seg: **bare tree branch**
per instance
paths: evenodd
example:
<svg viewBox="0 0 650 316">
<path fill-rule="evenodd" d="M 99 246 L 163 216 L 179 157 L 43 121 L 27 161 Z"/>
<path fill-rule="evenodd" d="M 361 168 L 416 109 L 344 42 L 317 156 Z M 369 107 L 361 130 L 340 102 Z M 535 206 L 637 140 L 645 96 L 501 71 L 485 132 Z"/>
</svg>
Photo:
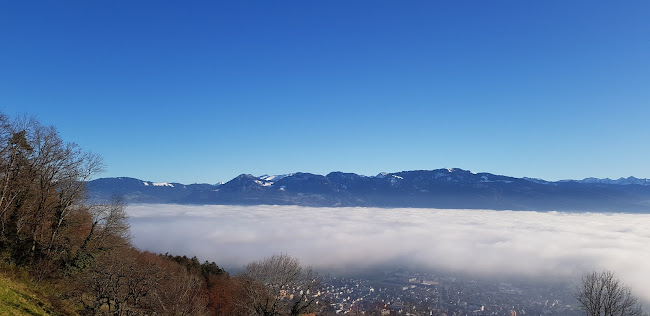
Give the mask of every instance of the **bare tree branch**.
<svg viewBox="0 0 650 316">
<path fill-rule="evenodd" d="M 645 315 L 635 296 L 633 296 L 631 290 L 620 282 L 611 271 L 604 271 L 600 272 L 594 271 L 584 276 L 577 287 L 575 297 L 581 305 L 586 314 L 592 316 L 638 316 Z"/>
</svg>

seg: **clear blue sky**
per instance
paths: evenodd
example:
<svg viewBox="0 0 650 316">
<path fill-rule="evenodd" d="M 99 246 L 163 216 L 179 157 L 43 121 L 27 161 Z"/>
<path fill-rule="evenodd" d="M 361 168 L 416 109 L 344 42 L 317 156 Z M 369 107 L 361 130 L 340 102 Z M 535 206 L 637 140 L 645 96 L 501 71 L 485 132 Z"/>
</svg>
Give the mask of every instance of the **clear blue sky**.
<svg viewBox="0 0 650 316">
<path fill-rule="evenodd" d="M 241 173 L 274 174 L 300 171 L 324 174 L 334 170 L 368 175 L 404 170 L 458 167 L 475 171 L 549 179 L 634 176 L 650 178 L 650 1 L 320 1 L 0 1 L 0 110 L 10 115 L 28 113 L 59 129 L 61 136 L 103 156 L 108 168 L 102 176 L 129 176 L 152 181 L 207 182 L 225 181 Z"/>
</svg>

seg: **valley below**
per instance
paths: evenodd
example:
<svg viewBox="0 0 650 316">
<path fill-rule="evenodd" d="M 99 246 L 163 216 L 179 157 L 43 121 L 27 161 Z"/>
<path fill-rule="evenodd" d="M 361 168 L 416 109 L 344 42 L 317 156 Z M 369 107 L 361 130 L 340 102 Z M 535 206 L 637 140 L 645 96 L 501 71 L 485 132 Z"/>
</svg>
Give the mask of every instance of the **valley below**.
<svg viewBox="0 0 650 316">
<path fill-rule="evenodd" d="M 234 275 L 247 263 L 277 254 L 287 254 L 298 258 L 302 264 L 311 266 L 325 276 L 322 293 L 337 309 L 350 310 L 356 305 L 367 311 L 373 301 L 404 308 L 410 301 L 435 303 L 437 310 L 462 311 L 483 314 L 486 308 L 509 316 L 510 309 L 517 311 L 534 310 L 548 314 L 569 315 L 576 312 L 572 293 L 576 283 L 585 272 L 605 269 L 613 271 L 645 302 L 650 302 L 650 269 L 646 266 L 650 259 L 650 214 L 616 213 L 583 213 L 454 209 L 281 206 L 273 205 L 251 206 L 156 204 L 133 204 L 126 207 L 130 218 L 132 241 L 139 249 L 178 255 L 195 255 L 201 260 L 213 261 Z"/>
</svg>

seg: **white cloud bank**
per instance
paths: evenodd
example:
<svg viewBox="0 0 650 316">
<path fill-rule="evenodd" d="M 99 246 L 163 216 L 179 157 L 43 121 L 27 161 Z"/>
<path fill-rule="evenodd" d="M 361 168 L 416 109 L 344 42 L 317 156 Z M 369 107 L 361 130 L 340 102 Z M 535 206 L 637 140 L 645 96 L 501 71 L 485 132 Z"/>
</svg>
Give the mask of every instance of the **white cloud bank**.
<svg viewBox="0 0 650 316">
<path fill-rule="evenodd" d="M 592 269 L 607 269 L 615 271 L 643 300 L 650 301 L 650 214 L 636 214 L 568 213 L 476 210 L 346 208 L 312 208 L 293 206 L 196 206 L 148 204 L 128 206 L 134 244 L 141 249 L 164 253 L 195 255 L 200 259 L 213 261 L 224 267 L 240 267 L 249 262 L 282 252 L 298 257 L 302 263 L 323 269 L 360 269 L 386 263 L 405 263 L 458 272 L 552 278 L 572 278 Z"/>
</svg>

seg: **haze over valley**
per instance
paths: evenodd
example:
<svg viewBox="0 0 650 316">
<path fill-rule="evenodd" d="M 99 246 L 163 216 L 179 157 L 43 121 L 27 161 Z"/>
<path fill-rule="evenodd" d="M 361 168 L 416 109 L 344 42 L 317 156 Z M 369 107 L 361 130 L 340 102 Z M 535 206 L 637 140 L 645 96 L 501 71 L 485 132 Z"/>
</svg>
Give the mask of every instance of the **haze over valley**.
<svg viewBox="0 0 650 316">
<path fill-rule="evenodd" d="M 384 300 L 397 312 L 408 301 L 432 298 L 438 311 L 475 313 L 481 309 L 537 312 L 553 315 L 580 315 L 573 293 L 581 277 L 590 271 L 613 270 L 631 287 L 643 302 L 650 302 L 650 288 L 645 280 L 650 279 L 650 247 L 650 180 L 631 177 L 614 180 L 591 178 L 580 180 L 546 181 L 542 179 L 520 178 L 449 168 L 445 169 L 406 171 L 365 176 L 352 173 L 332 172 L 324 176 L 306 173 L 255 176 L 243 174 L 225 183 L 187 185 L 175 182 L 154 182 L 125 177 L 96 179 L 88 183 L 90 200 L 106 201 L 117 194 L 129 202 L 128 210 L 134 245 L 142 249 L 175 255 L 191 253 L 203 260 L 216 261 L 234 275 L 257 258 L 287 253 L 326 275 L 325 283 L 332 293 L 347 292 L 350 296 L 327 296 L 340 311 L 372 307 L 371 302 Z M 369 290 L 387 285 L 384 291 L 375 293 Z M 351 295 L 350 288 L 367 288 Z"/>
<path fill-rule="evenodd" d="M 204 260 L 213 260 L 233 271 L 241 269 L 245 263 L 277 253 L 287 253 L 320 270 L 350 275 L 366 273 L 392 266 L 407 266 L 423 271 L 445 271 L 497 279 L 501 277 L 519 277 L 530 280 L 576 281 L 583 273 L 598 269 L 614 269 L 645 301 L 650 301 L 650 271 L 647 264 L 650 260 L 650 214 L 624 214 L 468 210 L 364 208 L 315 208 L 295 206 L 233 206 L 221 205 L 199 206 L 159 204 L 136 204 L 128 207 L 134 244 L 141 248 L 163 253 L 181 254 L 192 253 Z"/>
</svg>

